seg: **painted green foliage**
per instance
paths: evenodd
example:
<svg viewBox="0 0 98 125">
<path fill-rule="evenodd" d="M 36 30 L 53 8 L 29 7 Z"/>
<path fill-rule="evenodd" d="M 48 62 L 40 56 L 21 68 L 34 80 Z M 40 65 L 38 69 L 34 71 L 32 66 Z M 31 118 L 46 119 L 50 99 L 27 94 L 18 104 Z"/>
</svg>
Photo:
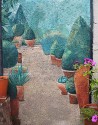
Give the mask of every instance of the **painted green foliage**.
<svg viewBox="0 0 98 125">
<path fill-rule="evenodd" d="M 25 29 L 23 24 L 17 24 L 13 26 L 13 30 L 14 36 L 20 36 L 24 33 L 24 29 Z"/>
<path fill-rule="evenodd" d="M 74 82 L 74 78 L 72 77 L 70 78 L 66 81 L 66 89 L 69 93 L 74 94 L 76 94 L 75 86 Z"/>
<path fill-rule="evenodd" d="M 30 40 L 35 39 L 35 35 L 32 29 L 30 28 L 28 28 L 25 33 L 24 36 L 24 37 L 26 40 Z"/>
<path fill-rule="evenodd" d="M 57 41 L 54 41 L 51 47 L 50 52 L 51 55 L 55 55 L 55 50 L 57 43 Z"/>
<path fill-rule="evenodd" d="M 10 41 L 3 40 L 3 68 L 10 68 L 16 65 L 18 56 L 18 52 L 16 48 L 13 43 L 9 42 Z"/>
<path fill-rule="evenodd" d="M 69 36 L 67 49 L 66 47 L 65 49 L 62 60 L 62 68 L 68 70 L 72 70 L 74 69 L 73 64 L 76 62 L 74 61 L 78 61 L 82 63 L 83 63 L 84 58 L 88 58 L 86 57 L 90 58 L 90 54 L 91 50 L 90 45 L 91 45 L 90 40 L 90 29 L 88 25 L 86 23 L 82 17 L 79 17 L 75 22 L 73 25 L 70 35 Z"/>
<path fill-rule="evenodd" d="M 57 41 L 56 46 L 57 48 L 57 42 L 60 46 L 63 45 L 65 46 L 66 40 L 67 39 L 59 35 L 50 36 L 52 35 L 50 35 L 45 38 L 41 40 L 41 42 L 42 48 L 45 54 L 48 55 L 49 55 L 51 50 L 52 44 L 55 42 L 53 41 Z"/>
</svg>

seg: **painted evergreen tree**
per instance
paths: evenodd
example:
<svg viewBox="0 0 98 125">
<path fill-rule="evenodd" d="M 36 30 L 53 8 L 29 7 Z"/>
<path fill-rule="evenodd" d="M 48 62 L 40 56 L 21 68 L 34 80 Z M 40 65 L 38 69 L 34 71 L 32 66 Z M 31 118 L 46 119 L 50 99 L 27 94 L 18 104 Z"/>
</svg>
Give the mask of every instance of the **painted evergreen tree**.
<svg viewBox="0 0 98 125">
<path fill-rule="evenodd" d="M 19 5 L 19 7 L 16 13 L 15 17 L 13 21 L 14 24 L 26 24 L 27 22 L 25 16 L 23 12 L 22 5 Z"/>
<path fill-rule="evenodd" d="M 63 55 L 62 64 L 62 68 L 68 70 L 73 70 L 73 65 L 75 61 L 79 61 L 79 62 L 83 63 L 85 57 L 86 58 L 90 58 L 91 48 L 90 49 L 91 44 L 90 35 L 90 29 L 89 27 L 83 18 L 80 16 L 75 22 L 72 27 L 72 29 L 68 39 L 68 43 L 67 50 L 66 48 Z"/>
</svg>

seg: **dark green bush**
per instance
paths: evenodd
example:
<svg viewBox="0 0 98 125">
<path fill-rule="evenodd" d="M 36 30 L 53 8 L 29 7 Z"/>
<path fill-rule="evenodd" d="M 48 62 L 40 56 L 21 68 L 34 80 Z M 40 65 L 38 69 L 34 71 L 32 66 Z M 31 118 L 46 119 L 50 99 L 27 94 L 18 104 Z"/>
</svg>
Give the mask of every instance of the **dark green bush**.
<svg viewBox="0 0 98 125">
<path fill-rule="evenodd" d="M 85 57 L 86 58 L 90 58 L 91 48 L 90 49 L 91 45 L 90 33 L 90 29 L 89 27 L 86 23 L 84 19 L 81 17 L 79 17 L 75 22 L 72 27 L 72 29 L 68 39 L 68 45 L 65 49 L 62 59 L 62 68 L 66 70 L 71 70 L 75 69 L 73 67 L 73 65 L 75 61 L 80 61 L 78 62 L 83 63 Z"/>
<path fill-rule="evenodd" d="M 50 53 L 51 48 L 53 43 L 55 42 L 53 41 L 57 41 L 60 46 L 63 44 L 65 48 L 66 40 L 67 39 L 59 35 L 55 35 L 53 36 L 47 36 L 46 38 L 42 39 L 40 43 L 41 43 L 42 47 L 43 50 L 46 55 L 49 55 Z"/>
<path fill-rule="evenodd" d="M 10 68 L 16 65 L 18 57 L 18 52 L 14 44 L 11 42 L 4 40 L 3 41 L 3 68 Z"/>
<path fill-rule="evenodd" d="M 73 94 L 77 94 L 76 93 L 74 82 L 74 78 L 72 77 L 70 78 L 66 81 L 66 89 L 69 93 Z"/>
<path fill-rule="evenodd" d="M 31 40 L 35 39 L 35 35 L 32 29 L 30 28 L 26 30 L 24 37 L 26 40 Z"/>
<path fill-rule="evenodd" d="M 16 24 L 13 26 L 13 30 L 14 36 L 21 36 L 24 32 L 25 27 L 24 26 L 23 24 Z"/>
<path fill-rule="evenodd" d="M 57 46 L 58 42 L 56 41 L 54 41 L 51 47 L 50 52 L 51 55 L 55 55 L 56 44 Z"/>
</svg>

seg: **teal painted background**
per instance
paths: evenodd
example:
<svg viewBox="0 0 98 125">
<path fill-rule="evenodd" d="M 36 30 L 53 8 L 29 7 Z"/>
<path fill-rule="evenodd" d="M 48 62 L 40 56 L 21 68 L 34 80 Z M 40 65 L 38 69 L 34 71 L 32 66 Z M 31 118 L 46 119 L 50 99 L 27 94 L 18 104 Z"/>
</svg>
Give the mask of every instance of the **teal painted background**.
<svg viewBox="0 0 98 125">
<path fill-rule="evenodd" d="M 2 37 L 3 40 L 7 40 L 11 42 L 13 42 L 13 38 L 17 36 L 21 36 L 22 38 L 22 44 L 26 45 L 25 44 L 26 37 L 27 38 L 31 38 L 36 40 L 36 44 L 41 44 L 43 50 L 46 55 L 51 54 L 50 51 L 51 51 L 51 47 L 54 41 L 58 41 L 57 46 L 55 54 L 57 57 L 62 58 L 62 68 L 64 69 L 73 70 L 72 64 L 77 60 L 81 62 L 85 61 L 82 59 L 87 58 L 88 58 L 92 55 L 90 55 L 91 51 L 91 39 L 90 12 L 90 0 L 17 0 L 19 1 L 15 0 L 17 2 L 13 4 L 11 4 L 11 0 L 9 1 L 3 0 L 3 2 L 2 7 L 3 5 L 2 14 L 2 28 L 3 26 L 2 34 L 3 32 Z M 31 28 L 28 33 L 26 35 L 27 28 Z M 16 27 L 17 23 L 18 25 L 16 29 Z M 31 29 L 34 31 L 30 31 Z M 15 63 L 12 64 L 16 64 L 16 61 Z M 14 41 L 15 43 L 15 38 Z"/>
<path fill-rule="evenodd" d="M 90 0 L 19 0 L 19 3 L 16 5 L 15 6 L 13 10 L 12 8 L 12 12 L 13 12 L 10 17 L 12 21 L 15 17 L 17 12 L 17 10 L 19 7 L 20 4 L 21 6 L 21 8 L 27 21 L 29 25 L 33 30 L 38 38 L 42 37 L 46 34 L 53 32 L 58 33 L 60 33 L 66 37 L 68 37 L 69 34 L 71 30 L 72 26 L 76 19 L 80 16 L 84 18 L 84 19 L 90 27 Z"/>
</svg>

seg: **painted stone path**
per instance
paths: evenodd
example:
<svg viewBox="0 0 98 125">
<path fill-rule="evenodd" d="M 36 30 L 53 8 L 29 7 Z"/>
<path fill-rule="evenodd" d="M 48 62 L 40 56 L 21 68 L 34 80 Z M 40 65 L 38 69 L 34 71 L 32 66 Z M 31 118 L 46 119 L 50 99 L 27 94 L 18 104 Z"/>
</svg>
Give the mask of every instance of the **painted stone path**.
<svg viewBox="0 0 98 125">
<path fill-rule="evenodd" d="M 38 45 L 33 48 L 29 47 L 21 47 L 18 51 L 23 53 L 23 65 L 28 67 L 29 71 L 31 75 L 31 80 L 27 83 L 25 85 L 25 101 L 21 102 L 20 103 L 20 113 L 21 125 L 83 125 L 80 123 L 79 114 L 79 110 L 78 105 L 69 104 L 69 102 L 68 95 L 61 95 L 60 91 L 57 87 L 57 81 L 58 77 L 63 75 L 61 68 L 62 67 L 57 67 L 53 65 L 51 65 L 50 57 L 45 55 L 44 54 L 42 50 L 40 45 Z"/>
</svg>

